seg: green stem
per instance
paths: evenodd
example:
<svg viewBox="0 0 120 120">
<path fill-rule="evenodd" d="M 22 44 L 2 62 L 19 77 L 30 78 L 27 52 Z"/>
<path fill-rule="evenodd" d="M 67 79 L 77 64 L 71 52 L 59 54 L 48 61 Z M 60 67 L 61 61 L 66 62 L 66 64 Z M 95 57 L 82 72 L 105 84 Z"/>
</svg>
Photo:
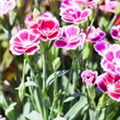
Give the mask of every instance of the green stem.
<svg viewBox="0 0 120 120">
<path fill-rule="evenodd" d="M 58 99 L 58 92 L 57 94 L 58 90 L 57 79 L 57 74 L 55 70 L 54 73 L 54 79 L 55 77 L 54 84 L 54 97 L 51 109 L 50 115 L 50 119 L 53 120 L 53 111 L 55 107 L 57 99 Z"/>
<path fill-rule="evenodd" d="M 35 110 L 40 111 L 38 112 L 42 113 L 43 119 L 44 117 L 44 113 L 45 105 L 43 104 L 44 102 L 43 98 L 42 100 L 43 96 L 42 98 L 43 94 L 42 96 L 42 90 L 40 84 L 39 86 L 39 81 L 37 79 L 32 65 L 28 56 L 25 54 L 25 57 L 30 67 L 31 71 L 31 76 L 38 86 L 38 88 L 36 88 L 29 86 L 29 90 L 31 95 L 31 100 Z M 47 120 L 46 118 L 45 120 Z"/>
<path fill-rule="evenodd" d="M 45 98 L 47 93 L 46 84 L 46 59 L 44 53 L 42 55 L 43 67 L 43 95 Z"/>
<path fill-rule="evenodd" d="M 26 67 L 27 61 L 28 60 L 24 59 L 23 70 L 22 78 L 22 82 L 25 82 L 25 77 Z"/>
<path fill-rule="evenodd" d="M 48 120 L 48 118 L 47 111 L 48 113 L 46 106 L 47 90 L 46 85 L 46 57 L 44 52 L 42 55 L 43 69 L 43 93 L 44 101 L 43 99 L 44 111 L 44 120 Z"/>
<path fill-rule="evenodd" d="M 116 14 L 115 14 L 112 19 L 110 23 L 109 24 L 109 29 L 112 27 L 118 15 Z"/>
</svg>

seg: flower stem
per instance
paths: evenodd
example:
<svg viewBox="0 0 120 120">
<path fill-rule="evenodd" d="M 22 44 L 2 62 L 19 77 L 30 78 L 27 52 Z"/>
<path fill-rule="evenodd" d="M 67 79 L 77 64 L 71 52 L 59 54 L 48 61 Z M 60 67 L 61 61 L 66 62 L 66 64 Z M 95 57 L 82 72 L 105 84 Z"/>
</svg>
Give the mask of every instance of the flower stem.
<svg viewBox="0 0 120 120">
<path fill-rule="evenodd" d="M 46 81 L 46 59 L 44 53 L 42 56 L 43 68 L 43 95 L 45 98 L 47 94 Z"/>
<path fill-rule="evenodd" d="M 56 104 L 57 98 L 58 100 L 58 95 L 57 90 L 58 92 L 58 88 L 57 85 L 58 87 L 57 82 L 57 77 L 58 77 L 56 73 L 56 71 L 54 71 L 54 79 L 55 77 L 54 84 L 54 97 L 51 109 L 50 115 L 50 119 L 53 120 L 53 111 Z"/>
</svg>

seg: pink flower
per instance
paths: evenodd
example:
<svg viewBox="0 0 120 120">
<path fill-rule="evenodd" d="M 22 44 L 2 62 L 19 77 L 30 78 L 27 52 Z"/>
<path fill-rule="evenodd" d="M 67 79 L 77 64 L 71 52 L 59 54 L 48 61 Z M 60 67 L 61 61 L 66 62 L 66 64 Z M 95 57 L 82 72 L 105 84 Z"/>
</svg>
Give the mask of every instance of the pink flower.
<svg viewBox="0 0 120 120">
<path fill-rule="evenodd" d="M 76 4 L 75 0 L 62 0 L 60 7 L 60 10 L 66 8 L 66 7 L 77 6 L 79 4 Z"/>
<path fill-rule="evenodd" d="M 59 38 L 61 34 L 61 29 L 59 27 L 59 23 L 57 19 L 50 13 L 46 12 L 47 13 L 42 14 L 38 17 L 36 21 L 29 22 L 31 23 L 28 25 L 28 28 L 32 30 L 32 32 L 33 32 L 38 35 L 40 36 L 41 40 L 45 41 L 49 40 L 53 40 Z"/>
<path fill-rule="evenodd" d="M 115 76 L 109 73 L 105 73 L 99 76 L 98 77 L 96 83 L 98 87 L 102 92 L 106 93 L 113 99 L 117 101 L 120 101 L 120 76 Z"/>
<path fill-rule="evenodd" d="M 93 25 L 90 29 L 90 27 L 87 28 L 86 34 L 88 34 L 87 41 L 92 42 L 90 43 L 95 43 L 104 39 L 106 35 L 104 31 L 103 31 L 99 28 L 95 28 Z"/>
<path fill-rule="evenodd" d="M 113 38 L 119 40 L 120 40 L 120 25 L 116 26 L 113 26 L 110 31 L 110 33 L 112 37 Z"/>
<path fill-rule="evenodd" d="M 59 24 L 58 20 L 54 17 L 53 18 L 51 17 L 42 17 L 44 18 L 40 18 L 38 21 L 38 25 L 39 23 L 38 29 L 40 33 L 40 36 L 43 41 L 52 40 L 54 40 L 60 37 L 61 33 L 61 29 L 59 28 Z"/>
<path fill-rule="evenodd" d="M 99 41 L 101 42 L 97 42 L 94 46 L 95 51 L 99 53 L 98 54 L 102 56 L 105 51 L 106 50 L 110 47 L 110 43 L 106 41 Z"/>
<path fill-rule="evenodd" d="M 104 51 L 103 56 L 103 60 L 101 62 L 101 67 L 107 72 L 109 72 L 113 74 L 120 74 L 120 46 L 117 44 L 113 44 L 115 45 L 111 45 L 108 49 Z"/>
<path fill-rule="evenodd" d="M 91 7 L 89 8 L 97 7 L 97 0 L 83 0 L 85 1 L 81 0 L 62 0 L 61 4 L 60 9 L 64 9 L 64 8 L 72 6 L 71 7 L 73 6 L 82 7 Z"/>
<path fill-rule="evenodd" d="M 54 43 L 57 48 L 62 48 L 71 49 L 75 49 L 79 46 L 83 46 L 83 45 L 85 41 L 85 35 L 86 37 L 85 33 L 80 33 L 80 31 L 79 27 L 71 25 L 67 26 L 64 26 L 63 29 L 63 34 L 61 40 L 54 41 L 56 42 Z"/>
<path fill-rule="evenodd" d="M 27 28 L 31 28 L 32 25 L 30 24 L 35 24 L 36 22 L 36 20 L 34 20 L 34 16 L 32 12 L 30 15 L 26 16 L 25 20 L 25 24 L 29 27 Z M 47 11 L 48 12 L 42 13 L 40 13 L 38 17 L 38 19 L 41 17 L 54 17 L 51 13 Z"/>
<path fill-rule="evenodd" d="M 15 0 L 0 0 L 0 17 L 3 17 L 4 14 L 6 14 L 13 9 L 15 9 L 13 8 L 17 5 L 16 4 Z"/>
<path fill-rule="evenodd" d="M 71 7 L 67 7 L 63 9 L 62 8 L 60 12 L 61 18 L 64 22 L 70 23 L 79 24 L 83 22 L 87 21 L 87 20 L 91 13 L 91 10 L 89 9 L 82 10 L 78 7 L 74 7 L 70 6 Z"/>
<path fill-rule="evenodd" d="M 118 1 L 116 0 L 104 0 L 102 4 L 101 6 L 100 4 L 100 9 L 104 11 L 109 11 L 107 12 L 115 13 L 116 8 L 118 4 Z"/>
<path fill-rule="evenodd" d="M 11 38 L 10 43 L 10 50 L 13 54 L 18 55 L 24 54 L 25 53 L 29 55 L 30 55 L 34 54 L 38 49 L 39 51 L 39 36 L 35 34 L 34 34 L 30 31 L 26 29 L 22 30 L 17 34 Z"/>
<path fill-rule="evenodd" d="M 94 72 L 90 70 L 85 70 L 87 71 L 83 71 L 81 74 L 82 82 L 85 83 L 90 86 L 94 85 L 96 81 L 98 73 L 95 71 Z"/>
<path fill-rule="evenodd" d="M 92 8 L 97 7 L 97 0 L 75 0 L 75 1 L 78 5 Z"/>
</svg>

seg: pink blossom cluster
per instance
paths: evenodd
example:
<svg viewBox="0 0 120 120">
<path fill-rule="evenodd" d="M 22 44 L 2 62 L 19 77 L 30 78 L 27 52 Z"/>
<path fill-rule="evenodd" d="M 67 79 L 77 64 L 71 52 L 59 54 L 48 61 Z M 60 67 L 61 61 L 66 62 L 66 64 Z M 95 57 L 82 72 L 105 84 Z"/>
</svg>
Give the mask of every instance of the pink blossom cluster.
<svg viewBox="0 0 120 120">
<path fill-rule="evenodd" d="M 81 75 L 83 83 L 87 83 L 85 84 L 92 86 L 95 84 L 97 84 L 97 86 L 102 92 L 106 93 L 113 99 L 117 101 L 120 101 L 120 46 L 117 44 L 111 44 L 105 41 L 100 41 L 102 42 L 97 42 L 94 46 L 95 49 L 102 57 L 103 58 L 101 62 L 101 66 L 106 73 L 102 74 L 98 76 L 97 77 L 97 72 L 95 71 L 96 72 L 89 70 L 83 71 Z"/>
<path fill-rule="evenodd" d="M 39 13 L 38 17 L 36 18 L 34 18 L 34 14 L 32 14 L 25 19 L 25 23 L 26 23 L 28 29 L 27 30 L 28 34 L 36 35 L 37 38 L 31 40 L 31 38 L 29 37 L 23 40 L 24 39 L 19 40 L 23 43 L 21 44 L 20 45 L 25 45 L 21 47 L 22 48 L 26 47 L 26 49 L 24 50 L 18 50 L 20 47 L 21 46 L 16 45 L 17 42 L 18 44 L 17 38 L 21 38 L 19 34 L 19 33 L 11 38 L 10 43 L 11 46 L 10 49 L 13 54 L 20 55 L 24 53 L 28 53 L 30 55 L 35 53 L 38 49 L 38 47 L 36 47 L 33 52 L 29 53 L 25 51 L 30 48 L 32 42 L 33 44 L 35 40 L 36 42 L 36 39 L 39 39 L 39 42 L 35 43 L 38 46 L 40 41 L 40 40 L 45 41 L 51 41 L 55 40 L 54 44 L 57 48 L 74 49 L 75 49 L 80 46 L 82 47 L 84 44 L 86 38 L 86 34 L 82 32 L 78 26 L 72 25 L 65 26 L 61 27 L 60 26 L 59 22 L 56 17 L 49 12 L 44 12 L 46 13 Z M 75 6 L 71 3 L 74 1 L 65 1 L 63 0 L 61 4 L 61 8 L 62 6 L 63 8 L 60 12 L 61 19 L 65 22 L 69 23 L 78 24 L 79 24 L 87 20 L 91 13 L 91 10 L 89 9 L 88 8 L 83 10 L 78 7 Z M 23 30 L 19 32 L 23 34 L 27 31 L 25 31 Z M 15 48 L 17 49 L 13 49 L 13 46 L 17 47 Z M 27 46 L 26 45 L 25 47 L 26 43 L 24 44 L 27 40 Z"/>
<path fill-rule="evenodd" d="M 41 13 L 40 12 L 38 16 L 37 17 L 32 14 L 28 17 L 25 20 L 25 24 L 26 22 L 27 29 L 20 30 L 19 32 L 10 39 L 10 50 L 13 54 L 17 55 L 21 55 L 25 53 L 25 54 L 32 55 L 40 49 L 40 47 L 39 43 L 42 41 L 47 42 L 45 41 L 50 41 L 54 42 L 54 46 L 58 48 L 63 48 L 69 50 L 73 50 L 79 47 L 83 48 L 85 42 L 89 42 L 94 43 L 94 48 L 98 54 L 102 56 L 101 66 L 106 73 L 103 74 L 98 76 L 98 75 L 97 71 L 87 70 L 82 72 L 81 77 L 82 77 L 82 81 L 88 85 L 93 86 L 91 85 L 97 84 L 98 88 L 105 93 L 108 93 L 109 96 L 115 100 L 120 101 L 119 78 L 120 78 L 119 73 L 120 75 L 120 46 L 117 44 L 111 44 L 105 40 L 106 34 L 101 28 L 97 28 L 93 26 L 88 26 L 86 30 L 83 30 L 85 29 L 79 27 L 79 23 L 80 24 L 88 20 L 89 17 L 92 12 L 92 8 L 96 8 L 98 4 L 96 0 L 62 0 L 60 8 L 60 14 L 61 18 L 65 23 L 69 23 L 71 25 L 66 25 L 62 27 L 61 28 L 59 22 L 56 17 L 49 12 Z M 101 10 L 109 11 L 113 13 L 115 12 L 116 6 L 117 5 L 116 1 L 106 0 L 104 0 L 100 7 Z M 120 25 L 116 25 L 118 26 L 113 26 L 110 31 L 111 36 L 115 39 L 120 40 Z"/>
</svg>

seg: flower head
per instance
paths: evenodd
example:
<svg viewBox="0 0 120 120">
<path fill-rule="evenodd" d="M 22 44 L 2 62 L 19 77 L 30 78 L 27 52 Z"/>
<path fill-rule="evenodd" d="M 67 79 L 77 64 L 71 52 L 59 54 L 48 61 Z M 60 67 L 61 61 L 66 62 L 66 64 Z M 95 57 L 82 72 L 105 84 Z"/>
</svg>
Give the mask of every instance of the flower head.
<svg viewBox="0 0 120 120">
<path fill-rule="evenodd" d="M 102 92 L 106 93 L 113 99 L 117 101 L 120 101 L 120 76 L 115 76 L 109 73 L 105 73 L 99 76 L 98 77 L 96 83 L 98 87 Z"/>
<path fill-rule="evenodd" d="M 29 23 L 28 28 L 30 29 L 36 34 L 40 36 L 41 40 L 45 41 L 49 40 L 53 40 L 59 38 L 61 34 L 61 29 L 59 27 L 59 23 L 58 21 L 51 13 L 47 12 L 42 14 L 34 21 L 33 20 Z"/>
<path fill-rule="evenodd" d="M 120 40 L 120 25 L 116 26 L 113 26 L 110 31 L 111 36 L 115 39 Z"/>
<path fill-rule="evenodd" d="M 15 9 L 13 8 L 17 5 L 16 4 L 15 0 L 0 0 L 0 17 L 1 17 L 5 14 L 6 14 L 13 9 Z"/>
<path fill-rule="evenodd" d="M 101 41 L 97 42 L 94 46 L 95 51 L 99 53 L 98 54 L 102 56 L 105 51 L 106 50 L 110 47 L 110 43 L 106 41 Z"/>
<path fill-rule="evenodd" d="M 88 7 L 92 8 L 97 7 L 97 0 L 75 0 L 76 3 L 80 6 Z"/>
<path fill-rule="evenodd" d="M 38 29 L 40 33 L 40 36 L 43 41 L 52 40 L 54 40 L 60 37 L 61 33 L 61 29 L 59 28 L 59 24 L 58 20 L 54 17 L 53 18 L 51 17 L 42 17 L 44 18 L 40 18 L 38 21 L 38 25 L 39 23 Z"/>
<path fill-rule="evenodd" d="M 95 28 L 93 25 L 90 29 L 90 27 L 87 28 L 86 34 L 88 34 L 87 41 L 92 42 L 90 43 L 95 43 L 104 39 L 106 35 L 104 31 L 103 31 L 99 28 Z"/>
<path fill-rule="evenodd" d="M 116 0 L 104 0 L 102 4 L 100 5 L 100 9 L 104 11 L 109 11 L 107 12 L 115 13 L 116 8 L 118 4 L 118 1 Z"/>
<path fill-rule="evenodd" d="M 115 45 L 111 45 L 108 49 L 104 51 L 103 56 L 103 60 L 102 58 L 101 64 L 102 68 L 107 72 L 109 72 L 113 74 L 120 74 L 120 46 L 117 44 L 113 44 Z"/>
<path fill-rule="evenodd" d="M 38 35 L 34 34 L 30 31 L 26 29 L 22 30 L 17 34 L 11 38 L 10 43 L 10 50 L 13 54 L 18 55 L 24 54 L 25 53 L 29 55 L 31 55 L 35 53 L 39 48 L 39 39 L 40 39 Z"/>
<path fill-rule="evenodd" d="M 60 7 L 60 10 L 65 9 L 67 7 L 73 6 L 77 6 L 76 2 L 74 1 L 76 0 L 62 0 Z"/>
<path fill-rule="evenodd" d="M 94 72 L 90 70 L 85 70 L 87 71 L 83 71 L 81 74 L 82 82 L 85 83 L 90 86 L 94 85 L 96 81 L 98 73 L 95 71 Z"/>
<path fill-rule="evenodd" d="M 71 49 L 75 49 L 79 46 L 83 46 L 83 45 L 85 41 L 85 35 L 86 37 L 85 33 L 80 33 L 80 31 L 79 27 L 71 25 L 67 26 L 64 26 L 63 29 L 63 34 L 61 40 L 54 41 L 56 42 L 54 43 L 57 48 L 62 48 Z"/>
<path fill-rule="evenodd" d="M 78 7 L 74 7 L 70 6 L 71 7 L 67 7 L 63 9 L 62 8 L 60 12 L 61 18 L 64 22 L 70 23 L 79 24 L 83 22 L 87 21 L 87 20 L 91 13 L 91 10 L 89 9 L 82 10 Z"/>
</svg>

